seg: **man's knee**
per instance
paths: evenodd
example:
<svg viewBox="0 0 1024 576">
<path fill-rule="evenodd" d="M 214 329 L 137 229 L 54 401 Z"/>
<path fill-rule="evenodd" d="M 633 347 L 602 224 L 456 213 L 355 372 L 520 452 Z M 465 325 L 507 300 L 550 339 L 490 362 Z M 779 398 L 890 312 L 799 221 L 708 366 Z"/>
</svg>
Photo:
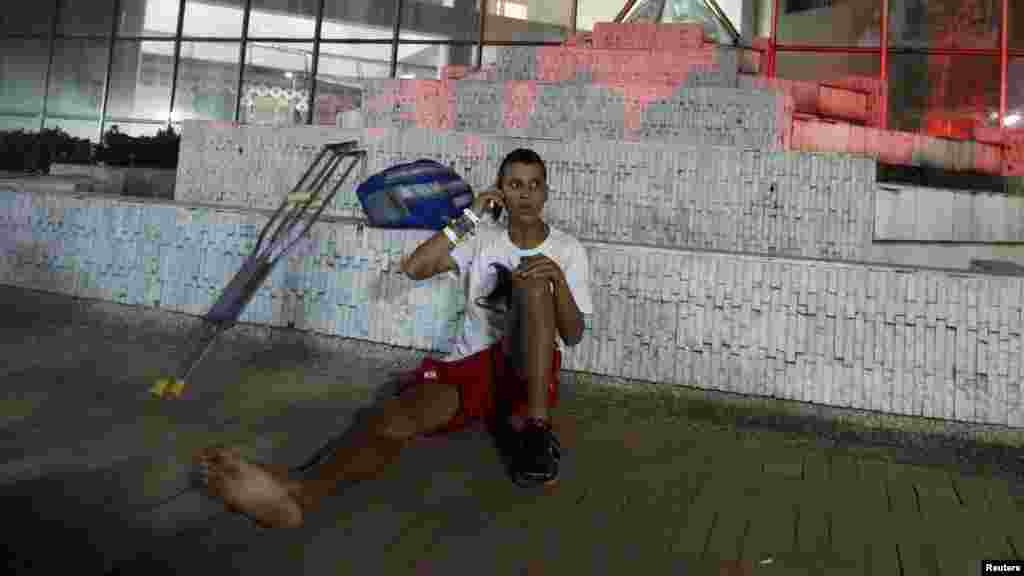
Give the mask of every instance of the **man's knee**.
<svg viewBox="0 0 1024 576">
<path fill-rule="evenodd" d="M 517 278 L 512 281 L 513 288 L 517 291 L 528 293 L 551 293 L 550 284 L 549 280 L 541 278 Z"/>
<path fill-rule="evenodd" d="M 545 307 L 549 304 L 554 305 L 554 293 L 550 281 L 543 279 L 519 279 L 514 282 L 512 292 L 512 299 L 514 303 L 514 307 L 518 308 L 518 312 L 523 313 L 529 307 L 533 307 L 540 306 Z"/>
</svg>

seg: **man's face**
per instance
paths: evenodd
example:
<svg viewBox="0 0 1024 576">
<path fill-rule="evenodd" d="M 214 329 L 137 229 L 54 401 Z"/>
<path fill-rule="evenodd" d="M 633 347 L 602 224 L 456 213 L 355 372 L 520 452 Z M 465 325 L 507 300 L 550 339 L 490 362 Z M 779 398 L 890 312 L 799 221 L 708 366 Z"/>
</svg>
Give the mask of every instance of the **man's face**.
<svg viewBox="0 0 1024 576">
<path fill-rule="evenodd" d="M 540 219 L 543 207 L 547 197 L 547 190 L 542 168 L 539 164 L 512 163 L 507 166 L 501 182 L 501 189 L 504 194 L 506 206 L 509 212 L 510 220 L 530 221 Z"/>
</svg>

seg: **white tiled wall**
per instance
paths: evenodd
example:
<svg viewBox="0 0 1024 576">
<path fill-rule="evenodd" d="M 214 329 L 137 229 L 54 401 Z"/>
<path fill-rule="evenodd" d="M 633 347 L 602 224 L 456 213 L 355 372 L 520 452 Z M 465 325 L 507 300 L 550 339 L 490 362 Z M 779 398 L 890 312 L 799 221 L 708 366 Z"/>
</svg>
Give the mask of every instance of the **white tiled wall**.
<svg viewBox="0 0 1024 576">
<path fill-rule="evenodd" d="M 422 80 L 366 79 L 350 78 L 345 83 L 363 87 L 358 113 L 345 118 L 359 127 L 407 128 L 449 126 L 456 131 L 477 134 L 570 140 L 574 138 L 657 141 L 696 145 L 752 147 L 764 149 L 778 148 L 781 142 L 777 123 L 781 95 L 764 90 L 711 86 L 705 87 L 681 86 L 674 89 L 650 86 L 645 90 L 592 83 L 530 83 L 530 101 L 519 101 L 520 94 L 513 83 L 467 80 L 442 82 Z M 529 113 L 515 122 L 507 120 L 507 115 L 514 106 L 529 107 Z M 630 110 L 639 110 L 642 102 L 645 108 L 631 119 Z"/>
<path fill-rule="evenodd" d="M 879 184 L 876 192 L 875 235 L 876 240 L 934 242 L 1024 242 L 1024 199 L 1004 194 L 950 190 L 883 184 Z"/>
<path fill-rule="evenodd" d="M 869 253 L 874 215 L 875 163 L 866 158 L 722 147 L 576 140 L 567 142 L 443 133 L 425 129 L 329 129 L 241 127 L 223 129 L 206 123 L 187 123 L 184 129 L 176 195 L 178 201 L 275 210 L 284 194 L 298 181 L 319 148 L 326 142 L 359 139 L 369 151 L 360 178 L 351 179 L 324 214 L 358 218 L 362 216 L 354 186 L 366 176 L 402 162 L 428 157 L 453 166 L 477 191 L 491 185 L 503 156 L 517 147 L 533 147 L 547 162 L 552 190 L 545 213 L 553 225 L 586 240 L 609 240 L 669 247 L 688 247 L 826 258 L 863 259 Z"/>
<path fill-rule="evenodd" d="M 596 314 L 590 318 L 583 342 L 565 354 L 566 369 L 903 414 L 1023 427 L 1021 326 L 1022 279 L 751 256 L 625 246 L 587 241 Z M 235 271 L 267 217 L 250 213 L 135 204 L 124 198 L 14 192 L 0 191 L 0 232 L 4 246 L 0 283 L 203 315 Z M 399 258 L 428 236 L 428 232 L 363 229 L 352 223 L 324 223 L 315 226 L 311 239 L 278 267 L 244 314 L 243 321 L 281 325 L 435 351 L 447 351 L 460 317 L 463 298 L 456 281 L 446 278 L 414 284 L 396 273 Z"/>
</svg>

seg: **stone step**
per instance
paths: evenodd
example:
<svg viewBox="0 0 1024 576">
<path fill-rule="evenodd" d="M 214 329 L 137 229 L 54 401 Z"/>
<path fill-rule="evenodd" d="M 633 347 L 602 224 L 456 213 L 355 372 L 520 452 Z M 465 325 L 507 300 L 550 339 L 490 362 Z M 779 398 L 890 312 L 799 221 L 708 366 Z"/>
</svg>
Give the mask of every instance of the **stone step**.
<svg viewBox="0 0 1024 576">
<path fill-rule="evenodd" d="M 632 142 L 560 141 L 506 138 L 420 129 L 315 130 L 253 127 L 217 128 L 201 123 L 188 123 L 183 132 L 177 200 L 273 210 L 286 190 L 301 177 L 317 147 L 329 141 L 358 138 L 368 150 L 365 172 L 342 188 L 326 215 L 363 218 L 355 192 L 357 181 L 399 163 L 427 157 L 452 166 L 478 191 L 491 185 L 503 156 L 517 147 L 533 148 L 546 160 L 551 191 L 545 215 L 554 226 L 589 240 L 862 260 L 870 247 L 876 165 L 870 159 L 718 146 Z M 239 155 L 238 149 L 256 152 Z"/>
<path fill-rule="evenodd" d="M 682 50 L 606 49 L 571 46 L 506 46 L 494 47 L 494 60 L 469 77 L 494 81 L 541 81 L 554 82 L 567 81 L 600 82 L 616 84 L 631 82 L 645 82 L 693 86 L 704 85 L 736 87 L 740 64 L 742 49 L 705 43 L 701 47 Z"/>
<path fill-rule="evenodd" d="M 708 86 L 677 86 L 652 82 L 616 84 L 595 81 L 590 83 L 464 80 L 456 81 L 373 79 L 350 78 L 344 83 L 361 87 L 361 92 L 336 97 L 321 106 L 321 118 L 335 116 L 340 128 L 419 128 L 513 137 L 539 138 L 654 141 L 750 147 L 773 149 L 781 145 L 779 120 L 784 104 L 779 95 L 766 90 Z"/>
</svg>

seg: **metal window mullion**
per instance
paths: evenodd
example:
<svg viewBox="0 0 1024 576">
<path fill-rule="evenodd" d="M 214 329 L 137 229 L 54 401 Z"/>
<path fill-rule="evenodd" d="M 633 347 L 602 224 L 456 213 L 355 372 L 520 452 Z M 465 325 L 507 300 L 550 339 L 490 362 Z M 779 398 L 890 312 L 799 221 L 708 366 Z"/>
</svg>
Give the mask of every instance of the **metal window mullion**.
<svg viewBox="0 0 1024 576">
<path fill-rule="evenodd" d="M 246 0 L 243 17 L 243 25 L 242 36 L 240 44 L 240 50 L 239 67 L 236 85 L 236 98 L 234 116 L 234 123 L 239 124 L 240 122 L 243 79 L 244 75 L 247 54 L 248 32 L 252 0 Z"/>
<path fill-rule="evenodd" d="M 324 16 L 325 0 L 319 0 L 316 18 L 311 74 L 308 80 L 309 84 L 309 91 L 307 105 L 307 115 L 306 125 L 313 125 L 314 109 L 318 87 L 318 65 L 320 53 L 320 46 L 322 31 L 322 27 Z"/>
<path fill-rule="evenodd" d="M 635 4 L 637 0 L 629 0 L 619 13 L 613 20 L 615 22 L 619 22 L 623 20 L 628 14 Z"/>
<path fill-rule="evenodd" d="M 722 23 L 732 37 L 734 46 L 741 46 L 743 41 L 741 32 L 735 28 L 725 13 L 718 4 L 716 0 L 704 0 L 704 5 L 718 18 L 720 23 Z"/>
<path fill-rule="evenodd" d="M 110 96 L 112 77 L 112 70 L 115 47 L 115 41 L 121 0 L 114 0 L 114 4 L 113 8 L 114 12 L 109 39 L 108 54 L 108 58 L 104 83 L 104 89 L 103 98 L 101 104 L 99 128 L 99 138 L 98 142 L 102 142 L 105 128 L 106 113 Z"/>
<path fill-rule="evenodd" d="M 40 131 L 44 130 L 48 108 L 48 104 L 50 88 L 50 83 L 55 54 L 55 45 L 61 5 L 58 0 L 54 0 L 54 10 L 50 34 L 48 65 L 44 74 L 44 93 L 40 118 Z"/>
<path fill-rule="evenodd" d="M 393 30 L 392 45 L 392 52 L 390 64 L 390 77 L 394 79 L 397 75 L 398 47 L 402 15 L 404 8 L 404 0 L 395 0 L 396 11 Z"/>
<path fill-rule="evenodd" d="M 485 32 L 487 8 L 487 0 L 480 0 L 479 33 L 479 41 L 477 47 L 477 55 L 475 68 L 479 71 L 482 67 L 482 61 L 485 38 Z"/>
<path fill-rule="evenodd" d="M 1008 70 L 1009 60 L 1008 47 L 1009 25 L 1009 0 L 1003 0 L 1001 6 L 1000 55 L 1000 93 L 999 116 L 999 126 L 1000 134 L 1005 133 L 1005 118 L 1007 113 L 1008 101 Z"/>
<path fill-rule="evenodd" d="M 495 46 L 534 46 L 538 47 L 551 46 L 563 46 L 564 42 L 550 41 L 490 41 L 485 44 L 492 47 Z"/>
<path fill-rule="evenodd" d="M 419 39 L 417 40 L 407 39 L 400 41 L 402 45 L 438 46 L 473 46 L 477 44 L 477 40 L 425 40 Z M 554 43 L 559 45 L 562 43 Z"/>
<path fill-rule="evenodd" d="M 178 85 L 178 73 L 180 65 L 181 49 L 183 30 L 183 24 L 187 0 L 180 0 L 178 18 L 176 30 L 174 55 L 172 65 L 172 71 L 170 101 L 167 122 L 168 129 L 172 124 L 173 115 L 175 111 L 175 102 Z"/>
<path fill-rule="evenodd" d="M 773 0 L 772 7 L 772 18 L 770 31 L 768 65 L 768 77 L 773 79 L 776 75 L 777 58 L 778 46 L 778 29 L 780 14 L 780 0 Z"/>
</svg>

